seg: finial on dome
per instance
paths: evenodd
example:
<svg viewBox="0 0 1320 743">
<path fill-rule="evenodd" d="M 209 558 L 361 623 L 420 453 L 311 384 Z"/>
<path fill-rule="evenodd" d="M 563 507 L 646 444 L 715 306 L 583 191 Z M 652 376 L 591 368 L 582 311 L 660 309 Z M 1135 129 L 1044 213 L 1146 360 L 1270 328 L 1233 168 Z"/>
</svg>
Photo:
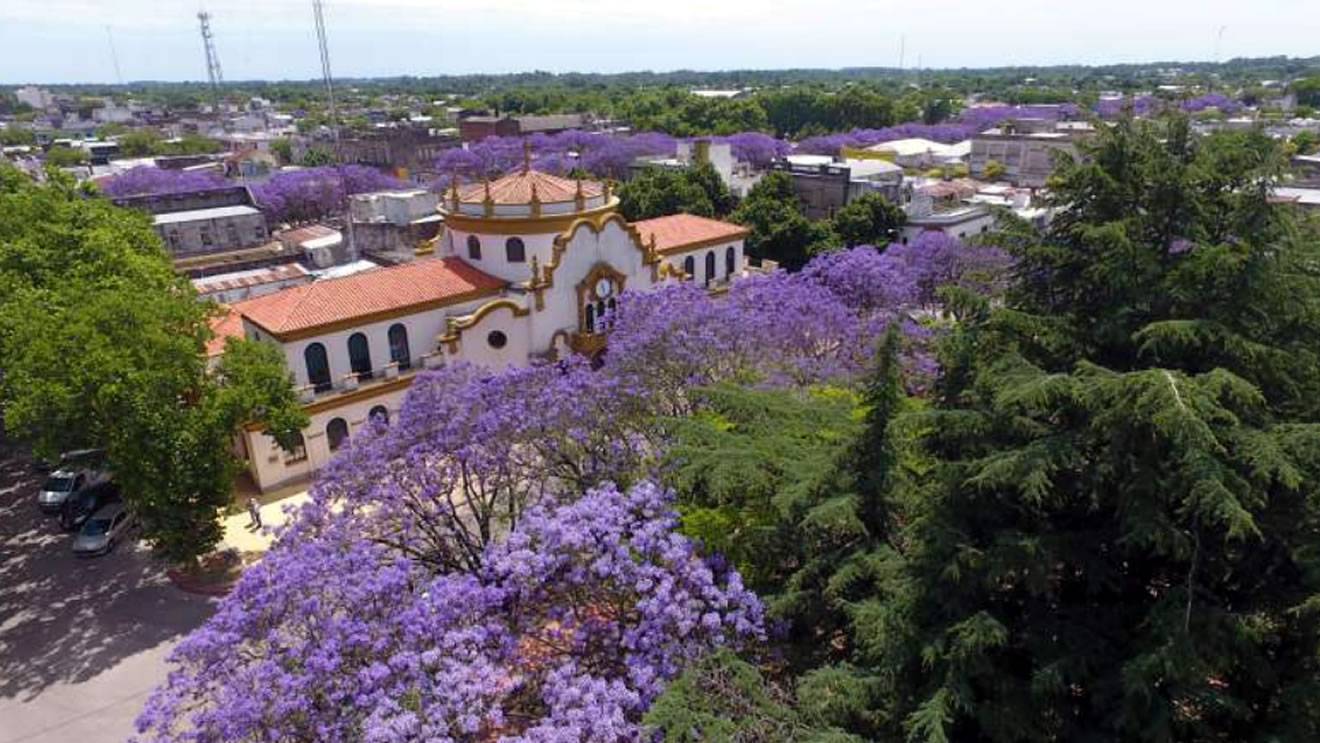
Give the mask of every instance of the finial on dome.
<svg viewBox="0 0 1320 743">
<path fill-rule="evenodd" d="M 494 211 L 494 201 L 490 189 L 490 182 L 488 176 L 484 180 L 484 197 L 483 204 L 485 216 L 492 216 Z"/>
<path fill-rule="evenodd" d="M 457 212 L 459 208 L 458 176 L 456 170 L 451 170 L 451 187 L 450 191 L 451 211 Z"/>
<path fill-rule="evenodd" d="M 611 182 L 608 178 L 605 178 L 603 182 L 603 200 L 607 205 L 611 197 L 611 190 L 610 186 Z"/>
<path fill-rule="evenodd" d="M 533 216 L 540 216 L 541 212 L 541 201 L 539 197 L 537 186 L 534 181 L 531 185 L 531 193 L 530 202 L 531 212 Z"/>
<path fill-rule="evenodd" d="M 578 211 L 581 211 L 585 209 L 585 197 L 583 189 L 583 182 L 580 176 L 576 180 L 575 202 L 575 206 Z"/>
<path fill-rule="evenodd" d="M 528 173 L 531 168 L 531 145 L 529 139 L 523 139 L 523 173 Z"/>
</svg>

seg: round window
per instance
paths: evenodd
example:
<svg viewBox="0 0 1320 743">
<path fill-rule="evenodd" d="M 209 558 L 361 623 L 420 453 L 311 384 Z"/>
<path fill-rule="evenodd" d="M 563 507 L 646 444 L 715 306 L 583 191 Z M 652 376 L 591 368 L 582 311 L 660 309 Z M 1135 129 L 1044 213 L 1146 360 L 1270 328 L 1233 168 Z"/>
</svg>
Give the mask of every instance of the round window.
<svg viewBox="0 0 1320 743">
<path fill-rule="evenodd" d="M 508 340 L 506 335 L 501 331 L 496 330 L 489 333 L 487 337 L 488 344 L 495 349 L 500 349 L 507 345 Z"/>
</svg>

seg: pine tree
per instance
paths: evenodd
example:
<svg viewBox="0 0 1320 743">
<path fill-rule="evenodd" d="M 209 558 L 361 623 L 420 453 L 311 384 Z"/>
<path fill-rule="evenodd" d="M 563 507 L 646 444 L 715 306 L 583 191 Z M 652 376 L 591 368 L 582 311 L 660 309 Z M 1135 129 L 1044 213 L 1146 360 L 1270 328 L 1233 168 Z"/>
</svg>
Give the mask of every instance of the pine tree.
<svg viewBox="0 0 1320 743">
<path fill-rule="evenodd" d="M 1083 162 L 1062 166 L 1051 186 L 1062 212 L 1047 234 L 1018 250 L 1017 278 L 1004 307 L 973 306 L 944 348 L 945 373 L 932 410 L 921 415 L 923 449 L 935 460 L 920 497 L 909 500 L 903 559 L 892 561 L 871 612 L 857 615 L 858 663 L 885 681 L 884 714 L 893 734 L 914 741 L 1295 741 L 1320 739 L 1320 424 L 1320 357 L 1320 243 L 1268 196 L 1280 162 L 1275 144 L 1260 132 L 1193 137 L 1185 120 L 1161 124 L 1122 122 L 1101 134 Z"/>
</svg>

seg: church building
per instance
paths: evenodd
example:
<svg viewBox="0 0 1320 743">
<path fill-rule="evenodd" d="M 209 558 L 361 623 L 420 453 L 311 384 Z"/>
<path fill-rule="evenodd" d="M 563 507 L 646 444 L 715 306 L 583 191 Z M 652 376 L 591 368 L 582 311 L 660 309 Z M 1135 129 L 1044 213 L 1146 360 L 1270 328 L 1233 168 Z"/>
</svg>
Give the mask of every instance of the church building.
<svg viewBox="0 0 1320 743">
<path fill-rule="evenodd" d="M 698 281 L 716 291 L 744 273 L 744 227 L 684 213 L 631 223 L 621 217 L 607 183 L 567 179 L 526 167 L 497 180 L 452 188 L 440 202 L 445 227 L 432 243 L 435 257 L 288 288 L 231 305 L 230 332 L 280 346 L 310 419 L 299 448 L 286 452 L 258 427 L 250 426 L 241 434 L 252 477 L 262 491 L 307 477 L 324 465 L 371 416 L 394 417 L 414 376 L 422 370 L 462 361 L 498 368 L 578 353 L 594 357 L 605 345 L 605 320 L 622 291 L 647 290 L 665 281 Z"/>
</svg>

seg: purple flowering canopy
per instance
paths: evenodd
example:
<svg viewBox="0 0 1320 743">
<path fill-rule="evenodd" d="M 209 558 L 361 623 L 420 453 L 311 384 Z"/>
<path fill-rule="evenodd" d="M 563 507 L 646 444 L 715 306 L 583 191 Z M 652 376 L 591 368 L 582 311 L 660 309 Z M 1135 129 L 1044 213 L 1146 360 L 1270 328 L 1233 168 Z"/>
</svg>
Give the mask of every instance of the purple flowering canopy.
<svg viewBox="0 0 1320 743">
<path fill-rule="evenodd" d="M 646 482 L 625 492 L 603 485 L 570 504 L 531 509 L 505 539 L 490 546 L 477 573 L 433 573 L 377 540 L 366 538 L 324 507 L 309 506 L 266 558 L 247 572 L 213 619 L 179 645 L 172 657 L 180 667 L 152 697 L 138 722 L 142 741 L 292 740 L 388 743 L 420 740 L 522 743 L 638 740 L 640 715 L 685 663 L 712 647 L 762 638 L 762 606 L 735 573 L 701 558 L 677 527 L 669 495 Z"/>
<path fill-rule="evenodd" d="M 153 694 L 137 723 L 143 743 L 197 743 L 221 740 L 500 743 L 612 743 L 641 740 L 640 720 L 651 702 L 687 663 L 717 648 L 762 640 L 762 606 L 735 572 L 680 534 L 670 495 L 652 484 L 665 447 L 659 416 L 691 413 L 691 388 L 721 380 L 782 387 L 851 382 L 865 371 L 877 338 L 890 323 L 900 322 L 914 346 L 909 367 L 933 375 L 921 346 L 931 333 L 918 320 L 938 283 L 977 281 L 968 274 L 1000 265 L 1002 255 L 940 236 L 924 236 L 909 245 L 822 253 L 796 275 L 780 271 L 744 278 L 718 298 L 690 282 L 620 296 L 603 368 L 595 370 L 579 358 L 493 372 L 465 364 L 430 370 L 415 379 L 394 421 L 375 421 L 352 439 L 319 476 L 310 497 L 262 561 L 248 570 L 214 617 L 175 648 L 169 681 Z"/>
<path fill-rule="evenodd" d="M 163 195 L 221 188 L 229 185 L 225 178 L 218 173 L 206 171 L 167 170 L 151 166 L 138 166 L 106 180 L 101 186 L 102 191 L 112 198 L 146 195 Z"/>
<path fill-rule="evenodd" d="M 346 207 L 348 195 L 401 188 L 407 184 L 374 168 L 360 165 L 309 168 L 279 172 L 264 183 L 253 187 L 253 196 L 258 205 L 272 222 L 301 222 L 318 220 L 326 216 L 342 212 Z"/>
</svg>

